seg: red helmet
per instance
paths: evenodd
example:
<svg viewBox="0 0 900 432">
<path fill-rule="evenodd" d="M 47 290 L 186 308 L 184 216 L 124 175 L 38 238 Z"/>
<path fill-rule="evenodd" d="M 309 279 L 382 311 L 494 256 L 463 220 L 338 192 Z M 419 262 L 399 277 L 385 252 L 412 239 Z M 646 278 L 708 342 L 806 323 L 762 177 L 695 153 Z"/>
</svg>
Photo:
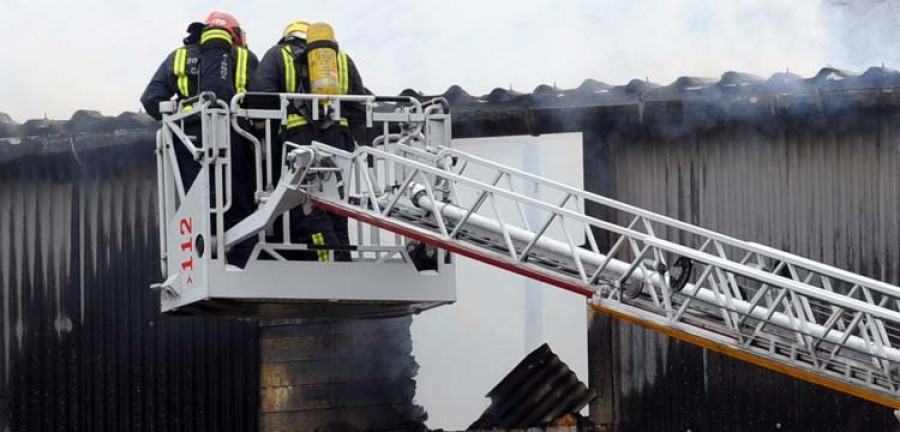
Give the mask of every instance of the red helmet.
<svg viewBox="0 0 900 432">
<path fill-rule="evenodd" d="M 234 37 L 236 46 L 246 46 L 246 42 L 243 31 L 239 22 L 234 16 L 228 13 L 216 11 L 212 11 L 205 21 L 204 24 L 210 27 L 222 28 L 228 31 Z"/>
</svg>

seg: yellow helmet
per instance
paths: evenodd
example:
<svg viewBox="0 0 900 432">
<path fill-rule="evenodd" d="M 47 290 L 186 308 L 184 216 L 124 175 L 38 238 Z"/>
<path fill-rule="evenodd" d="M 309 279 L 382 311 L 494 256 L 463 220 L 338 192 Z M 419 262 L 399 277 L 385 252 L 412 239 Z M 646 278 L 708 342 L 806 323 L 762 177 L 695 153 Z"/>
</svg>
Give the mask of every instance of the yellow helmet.
<svg viewBox="0 0 900 432">
<path fill-rule="evenodd" d="M 310 24 L 304 21 L 296 20 L 290 23 L 284 30 L 282 35 L 284 39 L 291 37 L 295 37 L 300 38 L 305 40 L 307 32 Z"/>
</svg>

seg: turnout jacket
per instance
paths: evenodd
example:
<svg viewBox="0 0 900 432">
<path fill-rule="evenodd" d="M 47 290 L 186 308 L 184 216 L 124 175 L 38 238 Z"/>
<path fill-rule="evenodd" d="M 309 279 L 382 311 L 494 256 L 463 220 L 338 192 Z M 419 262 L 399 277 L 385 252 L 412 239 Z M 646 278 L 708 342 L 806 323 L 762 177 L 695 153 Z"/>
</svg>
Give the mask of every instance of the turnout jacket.
<svg viewBox="0 0 900 432">
<path fill-rule="evenodd" d="M 258 65 L 259 61 L 253 52 L 243 47 L 232 46 L 230 38 L 224 30 L 212 29 L 204 31 L 200 41 L 186 41 L 185 45 L 169 54 L 156 71 L 141 97 L 141 102 L 147 113 L 157 120 L 162 120 L 158 103 L 172 99 L 176 94 L 180 100 L 191 97 L 205 91 L 212 91 L 219 98 L 228 102 L 237 93 L 247 91 L 247 85 Z"/>
</svg>

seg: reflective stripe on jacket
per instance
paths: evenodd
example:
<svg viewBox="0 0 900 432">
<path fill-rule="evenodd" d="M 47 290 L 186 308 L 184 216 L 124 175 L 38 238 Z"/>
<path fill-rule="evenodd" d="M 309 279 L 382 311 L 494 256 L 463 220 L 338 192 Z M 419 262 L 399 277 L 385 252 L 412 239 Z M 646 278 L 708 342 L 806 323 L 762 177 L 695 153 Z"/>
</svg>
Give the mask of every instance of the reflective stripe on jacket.
<svg viewBox="0 0 900 432">
<path fill-rule="evenodd" d="M 176 50 L 173 65 L 173 73 L 177 80 L 177 86 L 180 98 L 188 98 L 194 95 L 196 91 L 192 91 L 188 66 L 188 48 L 184 47 Z M 240 47 L 234 47 L 233 51 L 235 58 L 234 85 L 235 93 L 241 93 L 246 92 L 248 81 L 248 74 L 249 52 L 246 48 Z M 223 30 L 214 29 L 204 32 L 202 42 L 206 42 L 216 39 L 222 39 L 230 43 L 230 34 Z M 183 110 L 188 111 L 192 109 L 192 105 L 186 105 Z"/>
</svg>

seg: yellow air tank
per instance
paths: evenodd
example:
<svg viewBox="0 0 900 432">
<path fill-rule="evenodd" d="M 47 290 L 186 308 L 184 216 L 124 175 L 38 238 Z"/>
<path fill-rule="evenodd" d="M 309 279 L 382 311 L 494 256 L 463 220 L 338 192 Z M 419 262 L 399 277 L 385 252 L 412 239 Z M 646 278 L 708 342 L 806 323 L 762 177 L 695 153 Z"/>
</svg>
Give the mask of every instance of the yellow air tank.
<svg viewBox="0 0 900 432">
<path fill-rule="evenodd" d="M 338 46 L 334 36 L 333 28 L 329 24 L 319 22 L 310 25 L 307 32 L 307 53 L 311 94 L 338 95 L 341 91 L 339 80 L 338 61 Z"/>
</svg>

